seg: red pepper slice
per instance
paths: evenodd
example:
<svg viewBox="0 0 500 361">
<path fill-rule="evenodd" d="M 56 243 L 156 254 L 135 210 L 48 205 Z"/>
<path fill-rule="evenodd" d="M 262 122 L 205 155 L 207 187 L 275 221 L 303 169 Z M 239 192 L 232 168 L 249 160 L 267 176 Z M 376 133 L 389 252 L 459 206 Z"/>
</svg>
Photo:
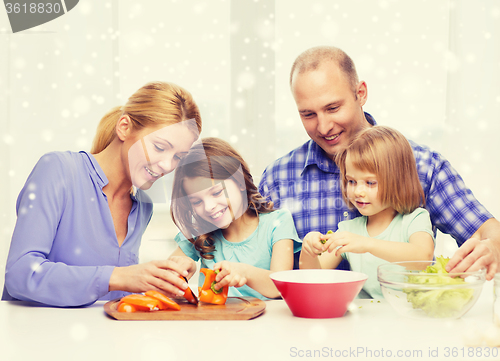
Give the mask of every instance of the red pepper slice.
<svg viewBox="0 0 500 361">
<path fill-rule="evenodd" d="M 203 286 L 199 288 L 199 300 L 202 302 L 215 304 L 219 305 L 223 305 L 226 303 L 228 292 L 229 287 L 225 286 L 221 289 L 218 290 L 213 287 L 216 283 L 215 278 L 218 272 L 205 268 L 201 268 L 200 272 L 204 274 L 205 278 Z"/>
</svg>

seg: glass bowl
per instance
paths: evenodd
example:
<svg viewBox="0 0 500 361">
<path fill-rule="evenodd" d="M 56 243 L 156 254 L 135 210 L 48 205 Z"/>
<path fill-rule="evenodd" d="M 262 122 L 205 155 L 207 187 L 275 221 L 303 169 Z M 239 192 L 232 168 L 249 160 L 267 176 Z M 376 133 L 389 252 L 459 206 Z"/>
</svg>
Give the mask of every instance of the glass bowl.
<svg viewBox="0 0 500 361">
<path fill-rule="evenodd" d="M 397 262 L 380 265 L 377 270 L 377 275 L 384 297 L 393 308 L 401 315 L 416 318 L 451 319 L 459 318 L 469 311 L 476 302 L 481 292 L 485 279 L 486 269 L 473 272 L 455 273 L 420 273 L 428 266 L 434 265 L 436 261 L 409 261 L 407 262 Z"/>
</svg>

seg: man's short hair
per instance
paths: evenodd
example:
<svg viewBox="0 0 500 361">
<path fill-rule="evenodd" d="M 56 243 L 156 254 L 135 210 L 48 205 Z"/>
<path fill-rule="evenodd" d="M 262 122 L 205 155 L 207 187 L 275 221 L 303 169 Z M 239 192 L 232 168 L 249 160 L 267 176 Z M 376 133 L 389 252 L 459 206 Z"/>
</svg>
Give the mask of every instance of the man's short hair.
<svg viewBox="0 0 500 361">
<path fill-rule="evenodd" d="M 342 50 L 336 47 L 330 46 L 318 46 L 306 50 L 298 56 L 292 66 L 290 74 L 290 84 L 291 86 L 294 75 L 317 69 L 322 64 L 329 61 L 336 63 L 351 85 L 353 92 L 356 92 L 356 87 L 359 81 L 354 63 L 350 57 Z"/>
</svg>

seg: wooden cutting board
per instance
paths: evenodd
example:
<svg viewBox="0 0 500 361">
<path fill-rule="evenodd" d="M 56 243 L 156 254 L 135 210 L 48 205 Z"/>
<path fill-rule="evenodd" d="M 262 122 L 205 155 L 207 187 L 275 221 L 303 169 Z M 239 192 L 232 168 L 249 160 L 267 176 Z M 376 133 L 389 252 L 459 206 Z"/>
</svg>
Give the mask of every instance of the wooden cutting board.
<svg viewBox="0 0 500 361">
<path fill-rule="evenodd" d="M 104 311 L 111 317 L 118 320 L 247 320 L 255 318 L 264 313 L 266 307 L 265 302 L 256 298 L 248 297 L 229 297 L 224 305 L 216 305 L 201 303 L 197 306 L 189 303 L 186 300 L 176 299 L 176 301 L 181 307 L 181 311 L 169 310 L 147 311 L 139 311 L 131 313 L 121 312 L 116 311 L 120 299 L 110 301 L 104 304 Z"/>
</svg>

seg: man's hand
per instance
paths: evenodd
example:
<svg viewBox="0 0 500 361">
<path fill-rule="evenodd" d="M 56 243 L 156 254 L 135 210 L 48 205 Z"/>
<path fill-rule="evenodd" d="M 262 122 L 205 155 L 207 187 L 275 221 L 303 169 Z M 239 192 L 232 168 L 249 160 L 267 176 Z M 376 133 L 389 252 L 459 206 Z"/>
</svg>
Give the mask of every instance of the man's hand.
<svg viewBox="0 0 500 361">
<path fill-rule="evenodd" d="M 446 269 L 449 273 L 472 272 L 483 268 L 487 269 L 486 279 L 491 280 L 499 268 L 500 258 L 500 241 L 488 239 L 481 240 L 478 238 L 474 237 L 463 243 L 447 264 Z"/>
</svg>

